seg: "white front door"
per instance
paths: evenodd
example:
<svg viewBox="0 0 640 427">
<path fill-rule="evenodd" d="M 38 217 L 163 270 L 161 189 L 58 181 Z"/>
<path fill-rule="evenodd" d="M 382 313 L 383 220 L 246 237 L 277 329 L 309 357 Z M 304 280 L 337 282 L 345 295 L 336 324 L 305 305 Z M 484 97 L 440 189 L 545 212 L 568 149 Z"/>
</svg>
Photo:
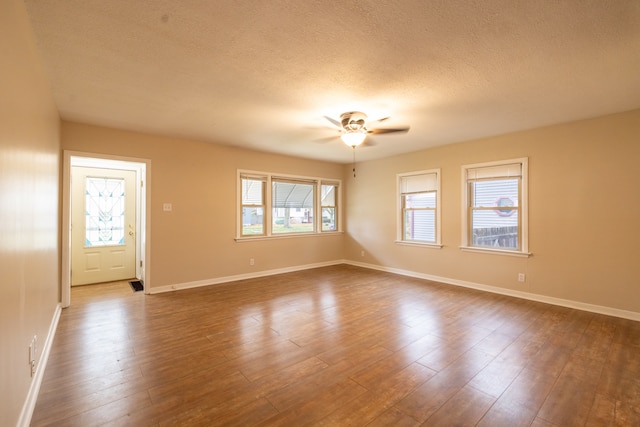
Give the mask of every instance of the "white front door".
<svg viewBox="0 0 640 427">
<path fill-rule="evenodd" d="M 136 247 L 135 242 L 136 220 L 136 172 L 127 170 L 71 167 L 71 204 L 72 216 L 71 231 L 71 286 L 130 279 L 136 276 Z"/>
</svg>

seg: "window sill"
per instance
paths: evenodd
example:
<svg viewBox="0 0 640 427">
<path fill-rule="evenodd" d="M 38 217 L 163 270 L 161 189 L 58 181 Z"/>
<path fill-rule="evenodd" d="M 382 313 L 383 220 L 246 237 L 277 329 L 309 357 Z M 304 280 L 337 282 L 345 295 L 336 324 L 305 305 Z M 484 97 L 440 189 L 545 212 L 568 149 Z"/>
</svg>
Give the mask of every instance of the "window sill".
<svg viewBox="0 0 640 427">
<path fill-rule="evenodd" d="M 436 249 L 440 249 L 444 246 L 442 244 L 434 243 L 419 242 L 411 241 L 396 240 L 395 243 L 400 245 L 409 246 L 425 247 L 430 248 Z"/>
<path fill-rule="evenodd" d="M 246 236 L 233 238 L 237 242 L 262 241 L 267 240 L 290 239 L 294 238 L 315 237 L 334 236 L 343 234 L 343 231 L 326 231 L 328 232 L 314 233 L 306 233 L 288 234 L 265 236 Z"/>
<path fill-rule="evenodd" d="M 465 252 L 485 253 L 488 254 L 500 255 L 529 258 L 533 253 L 526 252 L 495 249 L 475 247 L 461 246 L 460 245 L 460 249 Z"/>
</svg>

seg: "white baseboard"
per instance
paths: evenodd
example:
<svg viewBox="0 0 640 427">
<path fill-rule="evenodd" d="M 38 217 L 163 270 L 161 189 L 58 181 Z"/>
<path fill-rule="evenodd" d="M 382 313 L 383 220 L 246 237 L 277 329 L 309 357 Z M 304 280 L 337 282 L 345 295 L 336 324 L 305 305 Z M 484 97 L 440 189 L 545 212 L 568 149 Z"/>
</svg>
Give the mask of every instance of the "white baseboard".
<svg viewBox="0 0 640 427">
<path fill-rule="evenodd" d="M 264 270 L 250 273 L 215 278 L 183 283 L 168 285 L 149 289 L 149 294 L 155 294 L 199 287 L 219 284 L 242 280 L 262 277 L 310 269 L 335 265 L 343 264 L 345 260 L 335 260 L 326 262 L 302 265 L 277 269 Z"/>
<path fill-rule="evenodd" d="M 407 270 L 393 268 L 347 260 L 343 260 L 345 264 L 417 278 L 479 290 L 504 295 L 570 308 L 632 320 L 636 321 L 640 321 L 640 313 L 603 306 L 596 305 L 575 301 L 526 292 L 513 290 L 487 285 L 416 272 Z"/>
<path fill-rule="evenodd" d="M 17 423 L 17 427 L 29 427 L 31 420 L 46 367 L 62 309 L 61 304 L 57 304 L 44 344 L 42 353 L 36 367 L 35 375 L 32 380 L 31 384 Z"/>
</svg>

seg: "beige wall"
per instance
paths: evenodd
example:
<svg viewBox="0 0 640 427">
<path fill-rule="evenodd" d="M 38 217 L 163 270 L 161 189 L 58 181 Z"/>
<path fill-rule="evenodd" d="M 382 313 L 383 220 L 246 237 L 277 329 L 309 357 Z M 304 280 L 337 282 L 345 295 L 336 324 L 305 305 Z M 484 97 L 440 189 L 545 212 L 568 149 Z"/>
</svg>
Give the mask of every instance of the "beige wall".
<svg viewBox="0 0 640 427">
<path fill-rule="evenodd" d="M 225 146 L 179 139 L 175 139 L 67 122 L 62 123 L 62 145 L 65 150 L 140 158 L 151 160 L 151 219 L 151 289 L 228 277 L 256 273 L 267 270 L 279 269 L 342 260 L 343 235 L 281 239 L 237 243 L 235 239 L 237 218 L 236 193 L 237 169 L 244 169 L 294 175 L 342 179 L 343 169 L 340 165 L 256 152 Z M 163 203 L 172 203 L 172 212 L 163 212 Z M 255 266 L 249 266 L 249 258 L 254 258 Z"/>
<path fill-rule="evenodd" d="M 347 237 L 345 258 L 354 261 L 467 282 L 640 313 L 640 181 L 637 170 L 640 153 L 640 109 L 631 112 L 440 147 L 415 153 L 359 164 L 357 179 L 347 179 Z M 529 249 L 533 255 L 528 258 L 462 252 L 459 248 L 461 241 L 461 165 L 520 157 L 529 157 Z M 396 236 L 396 173 L 442 168 L 442 249 L 403 246 L 393 243 Z M 526 274 L 526 283 L 519 283 L 516 276 L 521 272 Z"/>
<path fill-rule="evenodd" d="M 633 171 L 640 154 L 640 114 L 640 110 L 610 116 L 451 145 L 377 161 L 358 163 L 357 178 L 351 177 L 351 165 L 339 165 L 261 153 L 230 147 L 62 122 L 62 148 L 69 150 L 151 159 L 151 250 L 153 287 L 162 287 L 338 260 L 342 259 L 457 281 L 640 313 L 640 299 L 636 297 L 639 271 L 637 241 L 640 236 L 640 198 Z M 238 243 L 234 241 L 236 223 L 235 182 L 237 168 L 343 179 L 347 232 L 344 236 L 318 237 Z M 460 251 L 461 233 L 461 165 L 516 158 L 529 157 L 529 235 L 531 258 L 521 258 Z M 442 175 L 442 250 L 396 245 L 396 173 L 440 167 Z M 173 213 L 162 212 L 164 202 L 173 203 Z M 526 273 L 526 283 L 517 282 L 518 273 Z M 256 266 L 249 266 L 248 258 L 255 258 Z"/>
<path fill-rule="evenodd" d="M 16 426 L 32 382 L 28 360 L 28 348 L 33 336 L 37 335 L 39 340 L 37 360 L 39 361 L 47 334 L 55 313 L 59 297 L 58 236 L 59 119 L 38 54 L 28 19 L 21 0 L 0 1 L 0 278 L 0 426 Z"/>
</svg>

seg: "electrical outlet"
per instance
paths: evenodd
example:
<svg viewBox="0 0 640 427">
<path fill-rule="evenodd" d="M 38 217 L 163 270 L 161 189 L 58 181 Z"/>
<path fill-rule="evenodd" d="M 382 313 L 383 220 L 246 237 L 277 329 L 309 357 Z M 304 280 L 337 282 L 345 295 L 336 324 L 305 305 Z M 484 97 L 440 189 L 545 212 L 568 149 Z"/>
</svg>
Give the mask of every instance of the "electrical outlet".
<svg viewBox="0 0 640 427">
<path fill-rule="evenodd" d="M 524 273 L 519 273 L 518 276 L 518 281 L 521 282 L 525 282 L 525 278 L 526 278 Z"/>
<path fill-rule="evenodd" d="M 249 263 L 249 265 L 253 266 L 255 262 L 254 259 L 255 258 L 250 258 Z"/>
<path fill-rule="evenodd" d="M 170 203 L 164 203 L 163 206 L 163 211 L 166 212 L 171 212 L 172 210 L 172 204 Z"/>
<path fill-rule="evenodd" d="M 361 257 L 364 257 L 365 255 L 365 253 L 363 249 L 361 252 Z"/>
</svg>

